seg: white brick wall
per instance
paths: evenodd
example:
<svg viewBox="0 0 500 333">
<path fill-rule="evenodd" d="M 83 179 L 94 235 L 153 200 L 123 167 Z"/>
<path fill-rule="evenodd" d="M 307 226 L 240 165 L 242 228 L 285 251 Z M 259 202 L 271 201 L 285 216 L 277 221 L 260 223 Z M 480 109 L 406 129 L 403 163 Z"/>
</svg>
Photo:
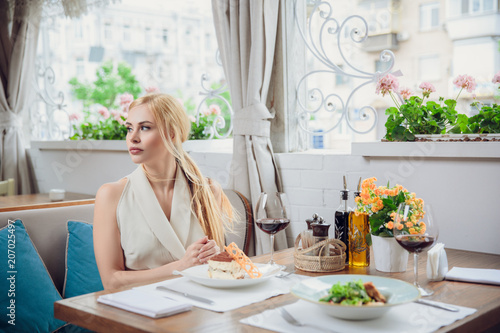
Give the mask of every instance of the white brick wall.
<svg viewBox="0 0 500 333">
<path fill-rule="evenodd" d="M 499 230 L 500 216 L 495 209 L 500 199 L 498 192 L 500 185 L 500 159 L 496 158 L 483 159 L 426 157 L 418 160 L 410 157 L 368 157 L 348 155 L 338 155 L 315 151 L 302 153 L 276 154 L 277 163 L 280 169 L 285 191 L 292 206 L 292 223 L 286 231 L 290 247 L 292 246 L 297 235 L 306 228 L 305 220 L 316 213 L 324 217 L 327 222 L 333 225 L 335 211 L 339 205 L 340 190 L 343 185 L 342 177 L 345 173 L 350 193 L 349 206 L 354 207 L 353 192 L 356 188 L 359 178 L 378 177 L 377 185 L 385 185 L 389 179 L 391 185 L 401 184 L 434 206 L 434 217 L 440 225 L 440 241 L 448 247 L 467 250 L 500 254 Z M 197 153 L 192 155 L 206 174 L 219 170 L 216 178 L 223 186 L 227 184 L 219 180 L 229 176 L 229 169 L 231 154 Z M 331 227 L 330 237 L 333 237 L 333 227 Z M 479 230 L 491 230 L 486 232 Z"/>
<path fill-rule="evenodd" d="M 334 213 L 339 205 L 339 191 L 342 187 L 342 175 L 347 175 L 348 188 L 351 192 L 349 205 L 353 207 L 352 194 L 360 177 L 365 178 L 374 176 L 378 178 L 377 185 L 386 185 L 388 178 L 392 185 L 399 183 L 434 206 L 434 217 L 440 225 L 440 239 L 447 247 L 500 254 L 499 230 L 500 218 L 497 209 L 500 199 L 498 192 L 500 185 L 500 156 L 495 156 L 479 158 L 486 148 L 494 151 L 498 146 L 485 143 L 479 147 L 468 146 L 473 152 L 474 158 L 467 156 L 441 156 L 450 152 L 440 146 L 433 147 L 442 155 L 434 156 L 430 153 L 417 159 L 412 152 L 422 145 L 414 144 L 408 156 L 381 156 L 367 157 L 352 155 L 337 155 L 322 151 L 282 154 L 277 154 L 276 158 L 283 180 L 284 187 L 292 207 L 292 222 L 286 232 L 291 246 L 299 233 L 306 228 L 305 220 L 316 213 L 324 217 L 327 222 L 333 224 Z M 39 190 L 44 193 L 53 188 L 62 188 L 67 191 L 94 194 L 103 183 L 113 181 L 128 174 L 137 167 L 130 161 L 126 149 L 99 147 L 82 152 L 68 146 L 73 142 L 64 142 L 64 146 L 32 148 L 30 155 L 34 163 Z M 205 175 L 216 180 L 224 187 L 228 187 L 232 153 L 191 151 L 191 155 Z M 82 155 L 77 164 L 72 157 Z M 55 169 L 53 165 L 60 165 L 65 167 Z M 465 149 L 457 149 L 460 153 Z"/>
</svg>

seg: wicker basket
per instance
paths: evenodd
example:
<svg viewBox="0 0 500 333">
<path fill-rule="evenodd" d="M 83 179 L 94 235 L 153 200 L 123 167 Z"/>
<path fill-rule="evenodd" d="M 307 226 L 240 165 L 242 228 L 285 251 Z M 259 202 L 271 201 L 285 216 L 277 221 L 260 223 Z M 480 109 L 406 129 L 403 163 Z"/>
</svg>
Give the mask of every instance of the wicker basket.
<svg viewBox="0 0 500 333">
<path fill-rule="evenodd" d="M 302 249 L 299 245 L 302 236 L 299 233 L 295 241 L 294 264 L 297 269 L 310 272 L 331 272 L 343 270 L 345 268 L 346 256 L 345 249 L 346 251 L 346 245 L 341 241 L 337 239 L 328 239 L 315 244 L 312 246 L 305 249 Z M 330 246 L 330 256 L 315 256 L 311 254 L 318 249 L 322 250 L 326 246 Z"/>
</svg>

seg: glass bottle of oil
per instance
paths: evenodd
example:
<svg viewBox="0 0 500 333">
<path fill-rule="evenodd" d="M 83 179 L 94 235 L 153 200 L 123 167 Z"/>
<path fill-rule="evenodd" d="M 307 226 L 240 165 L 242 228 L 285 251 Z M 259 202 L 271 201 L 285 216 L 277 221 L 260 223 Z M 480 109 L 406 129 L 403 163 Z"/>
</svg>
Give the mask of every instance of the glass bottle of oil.
<svg viewBox="0 0 500 333">
<path fill-rule="evenodd" d="M 367 267 L 370 263 L 370 246 L 368 237 L 370 237 L 370 229 L 368 215 L 363 213 L 356 216 L 355 212 L 353 210 L 349 215 L 348 229 L 349 247 L 349 267 Z M 361 179 L 360 177 L 357 190 L 353 193 L 355 198 L 360 195 Z"/>
<path fill-rule="evenodd" d="M 348 226 L 348 220 L 351 209 L 348 205 L 348 195 L 349 191 L 347 188 L 347 183 L 344 175 L 344 189 L 340 191 L 340 204 L 335 213 L 335 238 L 341 240 L 346 246 L 346 264 L 348 264 L 349 256 L 349 249 Z"/>
</svg>

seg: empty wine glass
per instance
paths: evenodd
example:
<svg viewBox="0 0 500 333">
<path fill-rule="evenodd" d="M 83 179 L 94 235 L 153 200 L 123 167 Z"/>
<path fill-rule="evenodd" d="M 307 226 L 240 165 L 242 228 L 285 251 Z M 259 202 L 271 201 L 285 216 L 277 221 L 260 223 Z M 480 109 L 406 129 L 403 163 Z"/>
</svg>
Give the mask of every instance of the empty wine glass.
<svg viewBox="0 0 500 333">
<path fill-rule="evenodd" d="M 262 231 L 270 235 L 271 247 L 271 257 L 268 264 L 280 268 L 284 269 L 285 267 L 281 265 L 277 265 L 274 261 L 273 257 L 274 251 L 274 240 L 275 234 L 284 229 L 289 225 L 290 221 L 288 200 L 285 193 L 281 192 L 272 192 L 270 193 L 262 192 L 259 196 L 256 206 L 256 224 Z"/>
<path fill-rule="evenodd" d="M 414 253 L 414 284 L 419 290 L 422 296 L 428 296 L 433 294 L 433 291 L 420 286 L 418 282 L 418 254 L 430 248 L 436 241 L 438 237 L 438 228 L 436 222 L 432 217 L 431 209 L 430 205 L 423 205 L 422 201 L 417 200 L 409 203 L 401 203 L 398 208 L 393 229 L 395 239 L 403 248 L 410 252 Z"/>
</svg>

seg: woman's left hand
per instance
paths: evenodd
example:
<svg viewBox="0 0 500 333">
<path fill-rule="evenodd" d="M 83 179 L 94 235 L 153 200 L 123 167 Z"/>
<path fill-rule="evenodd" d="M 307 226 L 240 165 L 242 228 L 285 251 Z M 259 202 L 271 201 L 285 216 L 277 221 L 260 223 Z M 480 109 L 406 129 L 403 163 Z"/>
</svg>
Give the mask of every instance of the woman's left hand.
<svg viewBox="0 0 500 333">
<path fill-rule="evenodd" d="M 220 249 L 219 247 L 214 240 L 210 240 L 205 244 L 204 244 L 200 250 L 198 257 L 200 263 L 205 263 L 212 257 L 220 253 Z"/>
</svg>

